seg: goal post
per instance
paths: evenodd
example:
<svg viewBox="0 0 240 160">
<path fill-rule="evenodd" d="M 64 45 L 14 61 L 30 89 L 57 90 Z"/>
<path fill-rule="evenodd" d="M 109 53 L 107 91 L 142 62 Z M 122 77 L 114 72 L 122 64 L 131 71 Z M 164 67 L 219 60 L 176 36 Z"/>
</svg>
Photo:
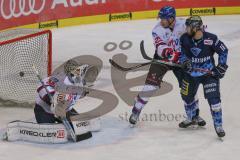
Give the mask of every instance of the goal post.
<svg viewBox="0 0 240 160">
<path fill-rule="evenodd" d="M 40 75 L 44 77 L 51 75 L 52 69 L 52 34 L 50 30 L 26 29 L 14 29 L 16 30 L 11 30 L 0 32 L 0 89 L 0 98 L 3 100 L 8 100 L 21 103 L 25 102 L 30 103 L 34 103 L 36 94 L 36 90 L 38 81 L 34 72 L 32 68 L 33 63 L 39 71 Z"/>
</svg>

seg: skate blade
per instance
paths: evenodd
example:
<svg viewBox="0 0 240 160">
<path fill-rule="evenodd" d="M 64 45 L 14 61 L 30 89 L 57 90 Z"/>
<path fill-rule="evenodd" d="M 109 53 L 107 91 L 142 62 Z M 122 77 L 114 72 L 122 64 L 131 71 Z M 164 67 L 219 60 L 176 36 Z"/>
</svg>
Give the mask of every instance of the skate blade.
<svg viewBox="0 0 240 160">
<path fill-rule="evenodd" d="M 218 139 L 220 142 L 224 142 L 224 137 L 218 137 Z"/>
<path fill-rule="evenodd" d="M 136 128 L 137 126 L 137 124 L 131 124 L 130 122 L 129 127 L 132 128 Z"/>
<path fill-rule="evenodd" d="M 192 124 L 194 125 L 188 126 L 194 130 L 196 130 L 200 127 L 196 124 Z"/>
<path fill-rule="evenodd" d="M 195 131 L 199 130 L 203 130 L 207 129 L 203 126 L 193 125 L 195 126 L 192 125 L 190 126 L 189 126 L 186 128 L 180 128 L 179 126 L 179 130 L 182 131 Z"/>
<path fill-rule="evenodd" d="M 138 128 L 141 124 L 139 121 L 135 124 L 131 124 L 133 123 L 127 122 L 129 123 L 129 127 L 132 128 Z"/>
</svg>

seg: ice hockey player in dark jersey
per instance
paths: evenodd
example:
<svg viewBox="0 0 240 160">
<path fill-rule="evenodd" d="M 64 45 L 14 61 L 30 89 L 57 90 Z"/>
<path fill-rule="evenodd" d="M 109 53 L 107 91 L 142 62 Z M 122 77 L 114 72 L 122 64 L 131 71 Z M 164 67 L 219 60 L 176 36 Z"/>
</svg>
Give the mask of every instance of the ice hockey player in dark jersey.
<svg viewBox="0 0 240 160">
<path fill-rule="evenodd" d="M 34 110 L 35 115 L 37 123 L 56 123 L 61 122 L 57 117 L 55 114 L 55 110 L 54 103 L 58 103 L 60 101 L 66 101 L 70 104 L 66 109 L 67 118 L 72 114 L 77 114 L 77 112 L 73 109 L 73 105 L 80 99 L 86 96 L 87 92 L 85 91 L 79 92 L 82 94 L 65 94 L 59 93 L 55 90 L 55 86 L 57 82 L 58 84 L 59 79 L 53 76 L 49 77 L 48 77 L 43 80 L 45 87 L 40 83 L 37 92 L 36 102 Z M 66 76 L 64 79 L 64 85 L 84 86 L 85 84 L 84 80 L 84 76 L 86 69 L 89 66 L 85 65 L 81 65 L 83 66 L 78 65 L 75 61 L 70 60 L 65 64 L 64 69 L 64 71 Z M 51 100 L 48 94 L 49 92 L 55 100 L 56 101 Z M 47 94 L 46 88 L 48 90 Z"/>
<path fill-rule="evenodd" d="M 211 33 L 203 31 L 203 23 L 200 16 L 192 16 L 186 20 L 187 32 L 181 36 L 180 43 L 181 41 L 181 49 L 180 62 L 184 65 L 184 69 L 186 72 L 184 75 L 181 87 L 182 87 L 181 92 L 183 99 L 187 105 L 185 108 L 187 115 L 187 120 L 179 124 L 180 127 L 184 128 L 188 126 L 188 124 L 194 122 L 197 113 L 196 108 L 191 104 L 194 100 L 194 96 L 196 93 L 200 84 L 204 85 L 203 86 L 205 99 L 206 98 L 210 106 L 212 116 L 216 132 L 219 137 L 224 137 L 225 133 L 223 129 L 222 118 L 222 110 L 220 94 L 220 79 L 223 78 L 228 67 L 227 62 L 228 50 L 224 43 L 215 35 Z M 215 64 L 214 55 L 216 52 L 218 55 L 218 61 L 216 66 Z M 203 71 L 197 71 L 193 69 L 199 68 Z M 203 72 L 205 71 L 213 71 L 211 72 Z"/>
<path fill-rule="evenodd" d="M 176 13 L 175 8 L 170 6 L 166 6 L 161 8 L 158 14 L 159 19 L 161 19 L 153 29 L 152 31 L 152 35 L 155 47 L 155 52 L 154 59 L 161 60 L 166 62 L 175 63 L 179 63 L 179 56 L 181 47 L 180 46 L 180 36 L 186 32 L 185 20 L 180 18 L 178 20 L 176 17 Z M 178 81 L 180 87 L 181 84 L 183 71 L 182 69 L 163 64 L 151 64 L 144 87 L 143 88 L 136 98 L 129 121 L 132 124 L 136 124 L 139 118 L 141 112 L 144 107 L 147 103 L 150 97 L 155 93 L 158 88 L 159 90 L 161 86 L 162 79 L 167 71 L 172 70 Z M 198 125 L 203 126 L 207 123 L 199 116 L 197 116 Z M 193 104 L 197 109 L 198 107 L 198 100 L 199 99 L 195 98 Z"/>
</svg>

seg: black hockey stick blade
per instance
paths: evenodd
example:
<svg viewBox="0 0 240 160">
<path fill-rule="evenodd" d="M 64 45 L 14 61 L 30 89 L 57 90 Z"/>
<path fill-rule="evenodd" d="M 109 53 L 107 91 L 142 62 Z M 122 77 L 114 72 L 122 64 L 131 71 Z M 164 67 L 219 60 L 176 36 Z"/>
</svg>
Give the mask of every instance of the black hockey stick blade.
<svg viewBox="0 0 240 160">
<path fill-rule="evenodd" d="M 140 43 L 140 50 L 143 58 L 147 60 L 152 60 L 152 58 L 147 55 L 144 47 L 144 41 L 143 39 Z"/>
<path fill-rule="evenodd" d="M 149 65 L 152 63 L 150 62 L 144 63 L 131 67 L 125 67 L 121 66 L 111 59 L 109 59 L 110 64 L 117 69 L 123 71 L 130 71 L 136 69 L 137 69 L 144 66 Z"/>
<path fill-rule="evenodd" d="M 80 135 L 76 135 L 76 142 L 82 141 L 88 139 L 92 137 L 92 132 L 88 131 L 88 132 Z"/>
<path fill-rule="evenodd" d="M 109 63 L 114 67 L 119 70 L 124 71 L 128 71 L 128 69 L 123 67 L 119 65 L 114 61 L 111 59 L 109 59 Z"/>
</svg>

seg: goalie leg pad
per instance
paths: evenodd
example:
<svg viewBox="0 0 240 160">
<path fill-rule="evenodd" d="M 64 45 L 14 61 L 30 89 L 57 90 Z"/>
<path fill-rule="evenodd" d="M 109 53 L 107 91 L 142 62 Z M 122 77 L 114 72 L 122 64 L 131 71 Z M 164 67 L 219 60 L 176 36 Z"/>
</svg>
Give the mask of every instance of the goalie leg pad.
<svg viewBox="0 0 240 160">
<path fill-rule="evenodd" d="M 82 121 L 72 121 L 72 125 L 76 127 L 73 129 L 78 130 L 79 128 L 79 130 L 83 129 L 81 128 L 82 126 L 87 127 L 87 130 L 94 132 L 100 131 L 101 129 L 101 122 L 100 118 L 96 118 L 94 119 Z M 71 120 L 71 116 L 79 115 L 79 113 L 74 109 L 73 109 L 67 112 L 67 118 L 70 122 Z"/>
<path fill-rule="evenodd" d="M 101 124 L 100 119 L 91 119 L 93 120 L 81 121 L 73 121 L 72 124 L 76 135 L 79 135 L 84 134 L 90 131 L 92 132 L 96 132 L 101 130 Z"/>
<path fill-rule="evenodd" d="M 68 142 L 68 138 L 67 132 L 63 124 L 39 124 L 30 122 L 18 121 L 12 121 L 14 122 L 10 122 L 7 126 L 7 133 L 6 131 L 7 139 L 5 140 L 12 141 L 25 141 L 38 143 L 55 144 L 64 143 Z"/>
</svg>

